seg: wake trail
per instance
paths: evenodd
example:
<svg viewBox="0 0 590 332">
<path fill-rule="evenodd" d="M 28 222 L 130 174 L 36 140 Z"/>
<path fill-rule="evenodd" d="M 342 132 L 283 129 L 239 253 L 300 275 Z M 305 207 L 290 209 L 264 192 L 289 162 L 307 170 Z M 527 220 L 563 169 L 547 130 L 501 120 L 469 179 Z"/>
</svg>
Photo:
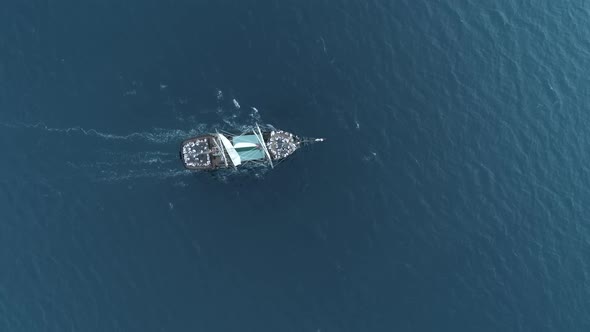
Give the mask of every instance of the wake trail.
<svg viewBox="0 0 590 332">
<path fill-rule="evenodd" d="M 17 123 L 9 123 L 1 122 L 0 125 L 8 128 L 17 129 L 36 129 L 51 133 L 74 134 L 79 134 L 87 136 L 95 137 L 107 140 L 132 141 L 145 141 L 160 144 L 165 144 L 175 142 L 179 142 L 191 136 L 198 134 L 206 126 L 202 125 L 197 125 L 193 128 L 186 130 L 178 129 L 155 128 L 150 132 L 134 132 L 129 134 L 123 135 L 102 132 L 93 128 L 87 129 L 79 126 L 64 128 L 57 128 L 48 126 L 42 122 L 32 124 L 16 122 Z"/>
<path fill-rule="evenodd" d="M 151 159 L 134 159 L 114 161 L 108 161 L 108 160 L 88 162 L 83 161 L 81 162 L 75 162 L 69 161 L 68 165 L 75 168 L 84 168 L 91 169 L 89 168 L 101 169 L 114 168 L 119 167 L 119 168 L 123 167 L 130 168 L 140 166 L 152 165 L 157 168 L 160 165 L 168 165 L 172 164 L 176 162 L 181 162 L 174 159 L 149 158 Z"/>
<path fill-rule="evenodd" d="M 29 123 L 17 121 L 8 122 L 0 121 L 0 127 L 9 128 L 12 133 L 32 135 L 29 131 L 36 131 L 37 137 L 49 134 L 67 136 L 60 144 L 72 145 L 62 149 L 56 149 L 57 154 L 48 154 L 49 162 L 46 170 L 51 173 L 55 170 L 66 172 L 68 178 L 76 178 L 80 177 L 99 182 L 112 182 L 151 178 L 160 180 L 191 175 L 195 173 L 183 168 L 182 163 L 179 159 L 178 150 L 181 142 L 188 138 L 207 133 L 213 133 L 217 130 L 238 133 L 248 131 L 257 123 L 263 128 L 272 126 L 263 123 L 258 110 L 254 107 L 241 107 L 237 99 L 232 96 L 225 100 L 223 91 L 216 90 L 218 118 L 211 123 L 198 122 L 196 117 L 181 118 L 181 129 L 153 128 L 147 131 L 133 132 L 126 134 L 111 133 L 92 128 L 78 126 L 58 128 L 50 126 L 43 122 Z M 218 178 L 224 182 L 237 175 L 252 175 L 258 178 L 263 177 L 267 170 L 253 167 L 219 172 Z M 79 142 L 82 137 L 87 137 L 95 142 Z M 178 148 L 171 148 L 172 144 L 178 144 Z"/>
<path fill-rule="evenodd" d="M 130 180 L 143 179 L 155 179 L 162 180 L 179 177 L 191 176 L 195 174 L 189 170 L 176 168 L 174 169 L 169 169 L 159 170 L 147 169 L 131 170 L 120 172 L 115 171 L 107 172 L 103 172 L 100 176 L 94 177 L 94 180 L 98 182 L 118 182 Z"/>
</svg>

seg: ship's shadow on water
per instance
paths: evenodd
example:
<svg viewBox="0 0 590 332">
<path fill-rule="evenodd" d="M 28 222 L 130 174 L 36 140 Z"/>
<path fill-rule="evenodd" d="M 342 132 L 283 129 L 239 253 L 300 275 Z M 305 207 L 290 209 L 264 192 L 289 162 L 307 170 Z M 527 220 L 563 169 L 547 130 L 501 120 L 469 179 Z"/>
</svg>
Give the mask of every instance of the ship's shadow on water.
<svg viewBox="0 0 590 332">
<path fill-rule="evenodd" d="M 194 115 L 180 121 L 179 128 L 155 128 L 148 130 L 129 133 L 112 133 L 102 129 L 87 128 L 79 126 L 61 127 L 50 125 L 44 122 L 29 123 L 16 121 L 10 122 L 0 122 L 0 126 L 5 128 L 4 134 L 10 140 L 18 140 L 29 146 L 28 150 L 16 157 L 21 163 L 35 164 L 35 160 L 44 160 L 38 164 L 36 175 L 46 179 L 65 180 L 83 180 L 97 182 L 106 182 L 129 181 L 141 179 L 163 180 L 172 178 L 193 177 L 204 177 L 227 183 L 233 178 L 243 178 L 262 179 L 269 169 L 267 165 L 247 165 L 238 169 L 228 169 L 212 172 L 197 172 L 186 170 L 183 166 L 179 154 L 180 145 L 183 140 L 200 134 L 217 131 L 242 132 L 256 124 L 264 125 L 257 109 L 253 107 L 242 109 L 237 100 L 232 99 L 230 107 L 224 107 L 223 92 L 217 91 L 218 106 L 214 113 L 216 119 L 207 123 L 200 122 Z"/>
</svg>

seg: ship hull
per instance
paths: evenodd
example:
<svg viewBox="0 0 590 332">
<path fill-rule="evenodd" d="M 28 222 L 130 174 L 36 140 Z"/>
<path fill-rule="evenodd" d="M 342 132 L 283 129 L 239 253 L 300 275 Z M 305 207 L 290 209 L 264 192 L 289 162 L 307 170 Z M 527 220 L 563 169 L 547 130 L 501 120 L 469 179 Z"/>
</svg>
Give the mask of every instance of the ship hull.
<svg viewBox="0 0 590 332">
<path fill-rule="evenodd" d="M 271 130 L 263 131 L 257 126 L 249 131 L 240 134 L 214 133 L 200 135 L 183 141 L 180 150 L 180 157 L 185 168 L 194 171 L 213 171 L 221 169 L 242 167 L 248 164 L 264 164 L 274 168 L 274 164 L 288 157 L 298 149 L 302 142 L 298 137 L 290 133 L 279 130 Z"/>
</svg>

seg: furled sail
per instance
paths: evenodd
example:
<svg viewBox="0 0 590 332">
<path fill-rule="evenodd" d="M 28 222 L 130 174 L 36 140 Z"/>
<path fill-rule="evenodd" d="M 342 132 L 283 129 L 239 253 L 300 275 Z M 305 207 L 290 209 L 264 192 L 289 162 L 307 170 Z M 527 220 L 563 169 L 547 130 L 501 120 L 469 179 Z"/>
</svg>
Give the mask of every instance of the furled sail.
<svg viewBox="0 0 590 332">
<path fill-rule="evenodd" d="M 241 164 L 241 159 L 238 153 L 235 149 L 231 143 L 224 135 L 220 134 L 218 134 L 218 136 L 222 143 L 230 158 L 232 162 L 233 166 L 237 166 Z"/>
</svg>

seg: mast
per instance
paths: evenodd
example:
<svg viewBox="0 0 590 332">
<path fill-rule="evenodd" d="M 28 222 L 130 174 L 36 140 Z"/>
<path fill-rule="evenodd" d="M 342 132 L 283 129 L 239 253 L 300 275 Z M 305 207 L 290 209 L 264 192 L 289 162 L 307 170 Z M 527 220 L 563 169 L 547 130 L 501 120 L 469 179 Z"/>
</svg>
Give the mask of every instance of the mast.
<svg viewBox="0 0 590 332">
<path fill-rule="evenodd" d="M 271 168 L 275 168 L 274 167 L 271 157 L 264 141 L 262 133 L 257 123 L 256 122 L 256 127 L 260 136 L 260 138 L 256 133 L 256 131 L 254 131 L 255 136 L 257 137 L 261 144 L 265 153 L 268 158 Z"/>
</svg>

